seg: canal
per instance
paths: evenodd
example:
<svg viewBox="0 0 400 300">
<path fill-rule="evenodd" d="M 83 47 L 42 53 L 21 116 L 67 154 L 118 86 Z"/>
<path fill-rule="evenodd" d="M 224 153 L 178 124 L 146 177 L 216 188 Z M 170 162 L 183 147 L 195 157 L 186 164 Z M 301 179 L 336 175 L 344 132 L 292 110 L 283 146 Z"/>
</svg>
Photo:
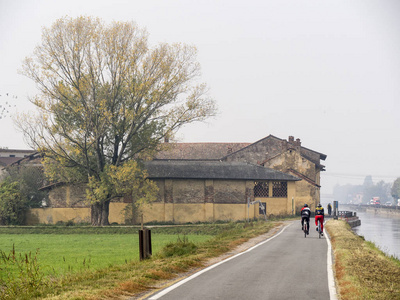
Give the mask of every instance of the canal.
<svg viewBox="0 0 400 300">
<path fill-rule="evenodd" d="M 372 213 L 361 212 L 357 212 L 358 217 L 361 219 L 361 225 L 353 228 L 353 231 L 367 240 L 372 242 L 384 252 L 397 258 L 400 259 L 400 218 L 393 218 L 387 217 L 380 215 L 376 215 Z"/>
</svg>

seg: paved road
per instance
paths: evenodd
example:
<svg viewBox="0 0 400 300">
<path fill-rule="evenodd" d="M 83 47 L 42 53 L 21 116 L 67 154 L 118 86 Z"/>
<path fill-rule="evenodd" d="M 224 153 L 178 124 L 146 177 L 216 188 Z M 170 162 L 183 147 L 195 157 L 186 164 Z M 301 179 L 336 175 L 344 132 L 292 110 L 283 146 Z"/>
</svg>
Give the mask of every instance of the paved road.
<svg viewBox="0 0 400 300">
<path fill-rule="evenodd" d="M 328 281 L 328 271 L 332 271 L 328 265 L 328 243 L 325 237 L 319 240 L 315 227 L 311 225 L 310 235 L 305 239 L 298 221 L 295 221 L 286 227 L 275 236 L 261 243 L 245 252 L 218 264 L 210 267 L 178 283 L 147 298 L 151 300 L 159 299 L 166 300 L 173 300 L 238 299 L 335 299 L 334 290 L 331 289 L 332 298 L 330 296 Z"/>
</svg>

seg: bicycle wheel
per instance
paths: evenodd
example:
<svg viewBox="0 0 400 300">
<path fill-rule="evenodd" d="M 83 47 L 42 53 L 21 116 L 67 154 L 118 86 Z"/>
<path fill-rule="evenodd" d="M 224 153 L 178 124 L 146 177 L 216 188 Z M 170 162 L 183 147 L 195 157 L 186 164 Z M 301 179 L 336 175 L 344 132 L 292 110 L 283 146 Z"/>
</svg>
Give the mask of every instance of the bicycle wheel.
<svg viewBox="0 0 400 300">
<path fill-rule="evenodd" d="M 321 224 L 319 219 L 318 221 L 318 228 L 319 238 L 321 238 Z"/>
<path fill-rule="evenodd" d="M 307 233 L 308 229 L 307 223 L 305 220 L 303 228 L 304 230 L 304 237 L 306 238 L 307 237 Z"/>
</svg>

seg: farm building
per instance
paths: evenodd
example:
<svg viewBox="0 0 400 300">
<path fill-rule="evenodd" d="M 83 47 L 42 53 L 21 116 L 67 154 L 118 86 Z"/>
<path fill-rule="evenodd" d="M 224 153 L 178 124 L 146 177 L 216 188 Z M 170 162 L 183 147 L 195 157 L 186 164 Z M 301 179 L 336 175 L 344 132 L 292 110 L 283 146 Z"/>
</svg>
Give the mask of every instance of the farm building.
<svg viewBox="0 0 400 300">
<path fill-rule="evenodd" d="M 156 201 L 143 209 L 144 222 L 171 222 L 175 223 L 200 222 L 223 220 L 239 220 L 262 217 L 261 202 L 267 215 L 288 215 L 298 212 L 305 202 L 313 206 L 320 201 L 320 172 L 326 168 L 319 162 L 326 159 L 326 155 L 301 146 L 301 141 L 290 136 L 287 141 L 270 135 L 254 143 L 166 143 L 163 151 L 158 153 L 153 160 L 145 163 L 150 179 L 154 180 L 159 188 L 159 193 Z M 75 186 L 59 185 L 50 187 L 48 207 L 30 210 L 29 223 L 55 223 L 59 221 L 90 222 L 90 209 L 85 200 L 85 186 Z M 139 223 L 138 219 L 126 212 L 130 199 L 122 199 L 110 203 L 109 223 Z"/>
<path fill-rule="evenodd" d="M 313 206 L 319 203 L 320 199 L 320 173 L 325 170 L 325 166 L 321 164 L 321 160 L 325 160 L 327 156 L 319 152 L 306 148 L 301 145 L 300 139 L 295 140 L 293 136 L 289 136 L 288 140 L 278 138 L 272 135 L 270 135 L 252 144 L 240 143 L 176 143 L 172 144 L 163 151 L 157 154 L 156 159 L 161 159 L 173 161 L 196 160 L 212 160 L 226 162 L 245 162 L 250 164 L 259 165 L 288 174 L 295 176 L 302 180 L 295 183 L 296 212 L 301 208 L 302 204 L 307 203 Z"/>
</svg>

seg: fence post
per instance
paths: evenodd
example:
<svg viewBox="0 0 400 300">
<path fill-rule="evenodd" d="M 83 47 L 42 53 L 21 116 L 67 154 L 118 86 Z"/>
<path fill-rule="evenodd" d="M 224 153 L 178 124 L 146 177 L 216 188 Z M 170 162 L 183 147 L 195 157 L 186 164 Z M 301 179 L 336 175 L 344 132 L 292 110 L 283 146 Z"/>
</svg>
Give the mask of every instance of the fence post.
<svg viewBox="0 0 400 300">
<path fill-rule="evenodd" d="M 140 260 L 143 260 L 150 257 L 152 254 L 151 232 L 152 231 L 146 228 L 145 228 L 140 230 L 139 231 L 139 248 Z"/>
<path fill-rule="evenodd" d="M 143 219 L 143 213 L 141 216 L 141 228 L 139 231 L 139 248 L 140 260 L 143 260 L 150 257 L 152 254 L 151 234 L 151 230 L 144 228 Z"/>
</svg>

